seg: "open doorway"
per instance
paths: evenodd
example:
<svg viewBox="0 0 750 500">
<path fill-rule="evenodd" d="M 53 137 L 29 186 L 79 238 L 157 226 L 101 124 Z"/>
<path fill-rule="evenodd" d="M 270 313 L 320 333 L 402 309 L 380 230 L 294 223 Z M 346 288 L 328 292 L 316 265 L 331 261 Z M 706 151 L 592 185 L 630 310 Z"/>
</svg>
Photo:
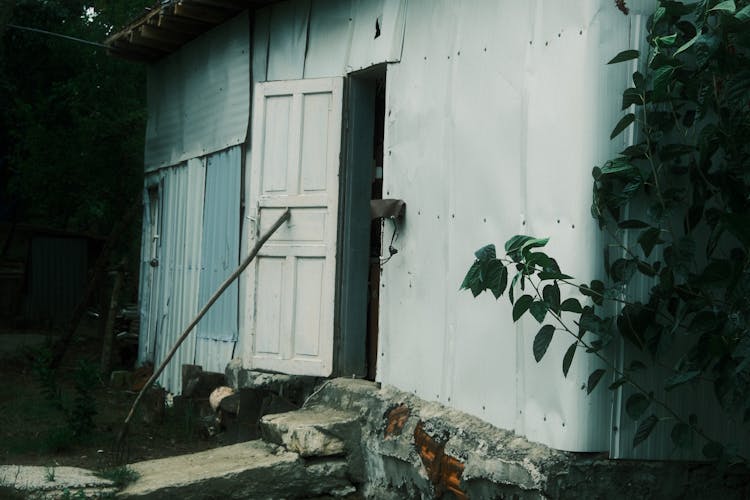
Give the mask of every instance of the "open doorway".
<svg viewBox="0 0 750 500">
<path fill-rule="evenodd" d="M 377 369 L 381 242 L 382 238 L 382 219 L 370 219 L 370 200 L 382 198 L 384 131 L 385 126 L 386 66 L 380 65 L 349 75 L 345 100 L 345 124 L 344 132 L 345 166 L 342 177 L 340 212 L 340 247 L 338 301 L 339 309 L 337 363 L 339 375 L 364 377 L 374 381 Z"/>
</svg>

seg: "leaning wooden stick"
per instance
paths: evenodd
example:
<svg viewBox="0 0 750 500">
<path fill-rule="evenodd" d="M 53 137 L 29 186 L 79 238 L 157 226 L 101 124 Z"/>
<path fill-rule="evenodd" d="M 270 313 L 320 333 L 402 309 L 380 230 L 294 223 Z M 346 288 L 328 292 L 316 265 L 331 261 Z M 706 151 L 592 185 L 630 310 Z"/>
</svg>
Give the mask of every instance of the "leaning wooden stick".
<svg viewBox="0 0 750 500">
<path fill-rule="evenodd" d="M 290 218 L 290 210 L 288 207 L 269 230 L 260 238 L 247 257 L 239 266 L 222 284 L 183 332 L 178 339 L 166 357 L 145 384 L 135 399 L 123 424 L 123 428 L 119 434 L 117 443 L 118 447 L 122 444 L 128 429 L 129 423 L 133 416 L 145 392 L 149 389 L 165 368 L 189 334 L 211 307 L 231 284 L 248 266 L 255 257 L 263 245 L 282 224 Z"/>
</svg>

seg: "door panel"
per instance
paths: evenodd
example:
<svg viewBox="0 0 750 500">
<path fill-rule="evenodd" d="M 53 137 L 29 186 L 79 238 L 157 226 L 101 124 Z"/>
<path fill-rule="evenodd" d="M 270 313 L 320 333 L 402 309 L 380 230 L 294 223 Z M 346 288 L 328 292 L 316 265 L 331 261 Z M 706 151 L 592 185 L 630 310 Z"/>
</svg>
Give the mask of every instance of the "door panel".
<svg viewBox="0 0 750 500">
<path fill-rule="evenodd" d="M 251 338 L 248 356 L 251 367 L 295 374 L 326 376 L 332 372 L 336 249 L 343 78 L 258 83 L 255 89 L 252 146 L 251 187 L 250 200 L 255 206 L 255 230 L 250 231 L 250 247 L 274 223 L 287 207 L 291 209 L 291 219 L 271 237 L 249 269 L 248 322 Z"/>
</svg>

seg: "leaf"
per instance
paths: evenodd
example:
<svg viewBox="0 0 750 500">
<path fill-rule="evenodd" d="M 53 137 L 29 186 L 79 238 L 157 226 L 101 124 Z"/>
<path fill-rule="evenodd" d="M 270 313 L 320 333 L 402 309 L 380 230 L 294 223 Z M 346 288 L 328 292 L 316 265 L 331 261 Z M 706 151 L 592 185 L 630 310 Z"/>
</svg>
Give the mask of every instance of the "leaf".
<svg viewBox="0 0 750 500">
<path fill-rule="evenodd" d="M 693 429 L 687 424 L 683 422 L 679 422 L 674 425 L 670 434 L 671 439 L 677 448 L 688 448 L 692 445 L 693 435 Z"/>
<path fill-rule="evenodd" d="M 637 267 L 638 271 L 647 276 L 651 277 L 656 276 L 657 273 L 653 267 L 647 263 L 642 261 L 637 261 Z"/>
<path fill-rule="evenodd" d="M 638 89 L 634 88 L 628 88 L 623 92 L 622 99 L 622 105 L 621 109 L 623 110 L 627 108 L 632 105 L 641 105 L 645 103 L 645 98 Z"/>
<path fill-rule="evenodd" d="M 618 222 L 618 227 L 621 229 L 641 229 L 645 228 L 650 227 L 647 223 L 639 220 L 633 219 Z"/>
<path fill-rule="evenodd" d="M 633 439 L 633 447 L 635 447 L 644 441 L 651 433 L 655 427 L 658 422 L 658 418 L 653 414 L 644 420 L 640 424 Z"/>
<path fill-rule="evenodd" d="M 587 395 L 591 393 L 595 388 L 598 384 L 602 377 L 606 373 L 606 369 L 598 369 L 593 372 L 590 375 L 587 382 Z"/>
<path fill-rule="evenodd" d="M 672 56 L 676 56 L 689 48 L 695 43 L 698 38 L 698 34 L 675 51 L 674 55 Z"/>
<path fill-rule="evenodd" d="M 668 92 L 668 87 L 675 69 L 673 66 L 662 66 L 654 71 L 653 76 L 653 89 L 655 98 L 661 98 L 666 96 Z"/>
<path fill-rule="evenodd" d="M 709 12 L 714 11 L 733 13 L 736 11 L 736 6 L 734 0 L 726 0 L 719 3 L 709 10 Z"/>
<path fill-rule="evenodd" d="M 638 420 L 650 405 L 650 400 L 643 393 L 635 393 L 627 398 L 625 408 L 627 415 L 634 420 Z"/>
<path fill-rule="evenodd" d="M 510 303 L 512 304 L 515 302 L 514 298 L 515 288 L 521 275 L 521 273 L 517 273 L 514 277 L 509 288 L 508 293 Z"/>
<path fill-rule="evenodd" d="M 661 231 L 657 228 L 651 227 L 641 233 L 638 239 L 638 243 L 641 247 L 646 257 L 649 257 L 655 245 L 663 242 L 660 238 Z"/>
<path fill-rule="evenodd" d="M 479 261 L 475 261 L 470 268 L 467 273 L 461 285 L 461 289 L 470 289 L 474 297 L 478 296 L 482 291 L 481 286 L 481 265 Z"/>
<path fill-rule="evenodd" d="M 506 252 L 509 253 L 516 251 L 520 249 L 524 242 L 531 238 L 531 237 L 523 235 L 515 235 L 506 241 L 504 247 Z"/>
<path fill-rule="evenodd" d="M 482 267 L 482 289 L 490 289 L 496 299 L 500 297 L 504 291 L 507 285 L 507 271 L 501 261 L 493 257 L 490 261 L 485 261 Z"/>
<path fill-rule="evenodd" d="M 641 90 L 645 88 L 645 78 L 643 74 L 637 71 L 633 73 L 632 79 L 636 89 L 641 89 Z"/>
<path fill-rule="evenodd" d="M 702 372 L 699 370 L 692 370 L 684 372 L 678 373 L 668 378 L 665 382 L 665 390 L 670 391 L 675 388 L 696 378 Z"/>
<path fill-rule="evenodd" d="M 540 280 L 568 280 L 573 279 L 573 277 L 559 272 L 551 271 L 541 271 L 537 274 Z"/>
<path fill-rule="evenodd" d="M 500 270 L 500 274 L 499 279 L 496 284 L 492 285 L 489 287 L 496 299 L 500 297 L 504 292 L 507 286 L 508 278 L 508 272 L 504 265 L 502 265 L 502 261 L 496 260 L 492 262 L 496 262 L 499 263 Z"/>
<path fill-rule="evenodd" d="M 613 391 L 617 389 L 629 381 L 626 377 L 621 377 L 608 386 L 608 389 Z"/>
<path fill-rule="evenodd" d="M 559 286 L 555 283 L 543 287 L 543 298 L 551 310 L 559 314 L 561 305 L 560 300 L 560 291 Z"/>
<path fill-rule="evenodd" d="M 583 312 L 582 306 L 578 300 L 574 298 L 569 298 L 561 303 L 560 308 L 562 311 L 566 311 L 575 313 L 579 314 Z"/>
<path fill-rule="evenodd" d="M 750 5 L 748 5 L 743 8 L 737 12 L 736 11 L 735 17 L 738 21 L 743 22 L 750 20 Z"/>
<path fill-rule="evenodd" d="M 514 305 L 512 312 L 513 321 L 516 322 L 529 308 L 533 302 L 533 296 L 526 294 L 518 298 Z"/>
<path fill-rule="evenodd" d="M 489 244 L 479 249 L 475 253 L 476 259 L 480 260 L 487 260 L 496 258 L 496 250 L 494 244 Z"/>
<path fill-rule="evenodd" d="M 635 59 L 639 57 L 639 50 L 625 50 L 616 55 L 613 59 L 612 59 L 606 64 L 613 64 L 630 60 Z"/>
<path fill-rule="evenodd" d="M 541 301 L 536 301 L 531 304 L 529 309 L 531 314 L 539 323 L 543 322 L 548 310 L 548 306 L 545 302 Z"/>
<path fill-rule="evenodd" d="M 670 46 L 674 45 L 675 42 L 677 37 L 677 34 L 672 34 L 672 35 L 656 37 L 654 40 L 657 45 L 661 45 Z"/>
<path fill-rule="evenodd" d="M 610 136 L 610 139 L 614 139 L 617 136 L 630 125 L 635 121 L 635 117 L 634 113 L 628 113 L 617 123 Z"/>
<path fill-rule="evenodd" d="M 552 340 L 555 329 L 553 325 L 544 325 L 538 332 L 535 337 L 533 343 L 533 354 L 536 362 L 539 362 L 545 354 Z"/>
<path fill-rule="evenodd" d="M 579 286 L 579 290 L 582 294 L 591 298 L 595 304 L 600 305 L 603 303 L 604 293 L 604 283 L 599 280 L 592 280 L 589 286 Z"/>
<path fill-rule="evenodd" d="M 562 370 L 565 378 L 567 376 L 578 345 L 577 341 L 570 345 L 565 354 L 563 358 L 562 366 Z"/>
<path fill-rule="evenodd" d="M 610 272 L 612 279 L 615 283 L 627 283 L 635 273 L 637 266 L 636 261 L 629 259 L 619 258 L 611 265 Z"/>
</svg>

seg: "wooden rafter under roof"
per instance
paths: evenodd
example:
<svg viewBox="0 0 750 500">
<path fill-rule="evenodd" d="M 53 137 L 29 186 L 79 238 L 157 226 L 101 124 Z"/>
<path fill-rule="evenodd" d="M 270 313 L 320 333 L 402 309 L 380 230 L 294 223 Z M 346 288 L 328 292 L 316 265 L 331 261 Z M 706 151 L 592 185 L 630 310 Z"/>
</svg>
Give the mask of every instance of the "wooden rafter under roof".
<svg viewBox="0 0 750 500">
<path fill-rule="evenodd" d="M 216 26 L 235 16 L 244 10 L 257 8 L 272 2 L 274 0 L 162 0 L 133 22 L 104 41 L 113 55 L 142 62 L 152 62 L 175 51 L 188 42 Z"/>
</svg>

